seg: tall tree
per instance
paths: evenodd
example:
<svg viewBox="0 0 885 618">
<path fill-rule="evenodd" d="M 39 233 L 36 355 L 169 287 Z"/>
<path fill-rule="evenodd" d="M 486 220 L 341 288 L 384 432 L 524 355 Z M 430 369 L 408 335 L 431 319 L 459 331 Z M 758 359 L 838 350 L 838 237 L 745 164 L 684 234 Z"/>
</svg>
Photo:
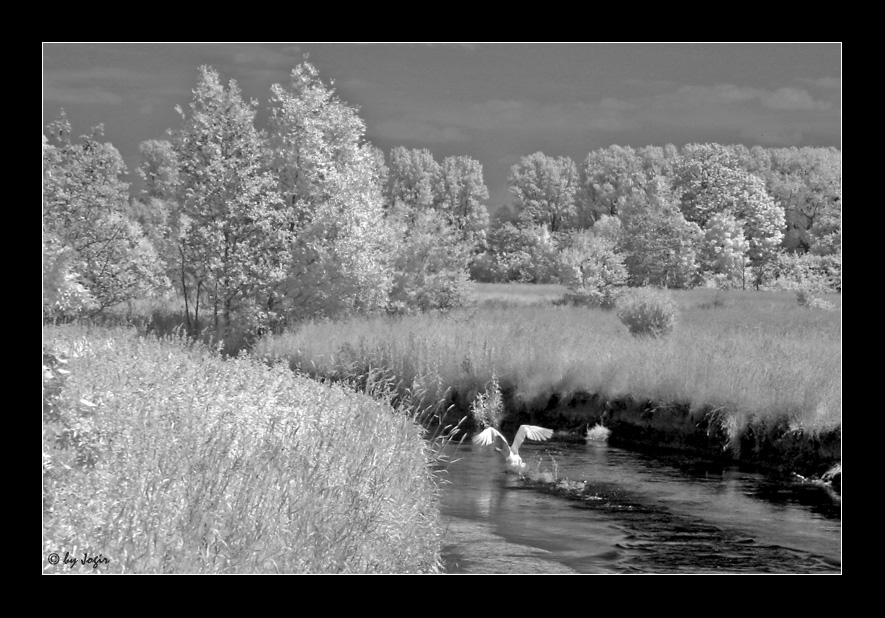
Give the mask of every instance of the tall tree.
<svg viewBox="0 0 885 618">
<path fill-rule="evenodd" d="M 436 200 L 435 193 L 442 174 L 442 169 L 429 150 L 423 149 L 407 149 L 403 147 L 392 148 L 389 164 L 388 191 L 389 206 L 399 202 L 414 210 L 431 208 Z"/>
<path fill-rule="evenodd" d="M 343 102 L 322 81 L 316 68 L 305 61 L 293 70 L 287 87 L 272 85 L 270 142 L 273 150 L 273 169 L 292 220 L 290 229 L 293 235 L 292 256 L 288 266 L 285 284 L 281 289 L 287 314 L 294 319 L 315 315 L 330 315 L 351 311 L 368 311 L 385 307 L 391 282 L 392 236 L 384 217 L 384 203 L 378 177 L 380 168 L 377 150 L 365 141 L 365 125 L 354 109 Z"/>
<path fill-rule="evenodd" d="M 808 252 L 821 255 L 834 254 L 841 245 L 842 154 L 834 148 L 791 148 L 771 150 L 771 172 L 769 183 L 773 197 L 785 210 L 787 229 L 783 244 L 786 249 L 803 253 Z"/>
<path fill-rule="evenodd" d="M 515 204 L 523 219 L 534 224 L 544 226 L 552 233 L 563 231 L 571 225 L 575 210 L 575 199 L 578 181 L 577 167 L 569 157 L 550 157 L 540 152 L 521 158 L 519 163 L 511 167 L 509 178 L 510 190 L 515 198 Z"/>
<path fill-rule="evenodd" d="M 138 224 L 128 214 L 128 184 L 121 179 L 127 170 L 118 151 L 109 143 L 102 143 L 103 132 L 100 125 L 76 142 L 71 139 L 71 127 L 63 114 L 58 120 L 49 125 L 43 145 L 43 226 L 50 239 L 44 238 L 44 248 L 64 259 L 61 280 L 71 281 L 74 277 L 95 303 L 88 303 L 95 313 L 152 291 L 166 284 L 156 252 Z"/>
<path fill-rule="evenodd" d="M 181 192 L 181 212 L 189 223 L 181 233 L 179 246 L 186 310 L 194 315 L 193 327 L 198 326 L 200 302 L 203 297 L 208 301 L 216 334 L 223 338 L 232 327 L 256 328 L 268 323 L 268 300 L 272 290 L 284 277 L 290 249 L 290 217 L 278 193 L 275 179 L 267 170 L 267 152 L 254 124 L 256 103 L 245 102 L 234 79 L 225 87 L 214 69 L 203 65 L 188 113 L 178 107 L 184 126 L 175 134 L 174 149 L 178 163 Z"/>
<path fill-rule="evenodd" d="M 463 238 L 460 230 L 454 226 L 445 214 L 433 209 L 412 210 L 399 201 L 387 215 L 397 233 L 398 247 L 394 260 L 393 283 L 390 294 L 390 310 L 399 313 L 437 309 L 449 309 L 464 304 L 471 289 L 468 271 L 468 264 L 473 254 L 473 245 Z"/>
<path fill-rule="evenodd" d="M 589 153 L 581 165 L 579 181 L 578 199 L 580 215 L 580 227 L 584 228 L 589 227 L 603 215 L 618 216 L 620 212 L 635 195 L 644 191 L 645 179 L 642 160 L 632 148 L 613 145 L 607 148 L 597 150 Z"/>
<path fill-rule="evenodd" d="M 489 214 L 484 202 L 489 196 L 483 177 L 482 167 L 479 162 L 469 156 L 454 156 L 445 158 L 442 164 L 436 189 L 435 207 L 446 215 L 460 232 L 461 237 L 476 249 L 484 245 L 486 233 L 489 223 Z"/>
<path fill-rule="evenodd" d="M 704 235 L 697 224 L 686 221 L 675 204 L 665 199 L 653 199 L 647 204 L 622 214 L 623 230 L 617 247 L 625 254 L 625 263 L 633 285 L 653 285 L 661 287 L 691 287 L 695 282 L 700 266 L 696 255 Z"/>
<path fill-rule="evenodd" d="M 704 229 L 704 241 L 702 253 L 708 272 L 712 273 L 722 287 L 738 287 L 745 288 L 747 283 L 747 276 L 750 263 L 749 256 L 750 244 L 745 237 L 743 227 L 743 222 L 736 219 L 732 213 L 723 212 L 714 214 L 709 220 Z"/>
</svg>

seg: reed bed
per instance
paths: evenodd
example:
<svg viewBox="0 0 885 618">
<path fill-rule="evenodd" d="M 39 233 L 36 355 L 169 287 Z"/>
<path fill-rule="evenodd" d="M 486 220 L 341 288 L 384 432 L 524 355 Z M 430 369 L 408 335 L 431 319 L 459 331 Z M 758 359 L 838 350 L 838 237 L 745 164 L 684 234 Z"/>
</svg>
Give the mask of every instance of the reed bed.
<svg viewBox="0 0 885 618">
<path fill-rule="evenodd" d="M 411 416 L 380 401 L 338 385 L 322 384 L 292 373 L 286 366 L 268 366 L 246 356 L 225 359 L 202 346 L 178 340 L 141 338 L 120 329 L 83 329 L 69 326 L 44 329 L 43 537 L 45 554 L 102 556 L 101 572 L 132 573 L 415 573 L 439 571 L 438 489 L 432 472 L 430 446 Z M 92 564 L 46 565 L 48 572 L 93 572 Z"/>
<path fill-rule="evenodd" d="M 841 311 L 821 311 L 798 306 L 794 294 L 733 291 L 723 294 L 710 289 L 674 294 L 681 308 L 679 324 L 671 335 L 661 338 L 633 337 L 613 312 L 545 303 L 487 303 L 444 314 L 362 317 L 340 322 L 311 322 L 292 332 L 263 339 L 253 352 L 269 360 L 285 359 L 291 367 L 320 376 L 343 378 L 381 367 L 403 384 L 437 399 L 455 390 L 468 402 L 495 378 L 523 401 L 589 392 L 610 400 L 624 397 L 723 409 L 740 422 L 750 417 L 788 417 L 794 428 L 814 432 L 841 425 Z"/>
</svg>

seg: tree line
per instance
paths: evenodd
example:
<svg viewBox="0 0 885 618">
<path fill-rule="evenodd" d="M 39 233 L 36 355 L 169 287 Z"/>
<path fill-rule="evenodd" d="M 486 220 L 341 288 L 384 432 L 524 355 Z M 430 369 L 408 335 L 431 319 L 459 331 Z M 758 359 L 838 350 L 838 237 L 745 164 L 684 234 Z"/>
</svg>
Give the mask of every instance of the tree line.
<svg viewBox="0 0 885 618">
<path fill-rule="evenodd" d="M 597 290 L 604 280 L 616 284 L 690 287 L 713 281 L 721 287 L 807 286 L 822 290 L 841 290 L 841 151 L 834 148 L 796 148 L 774 149 L 713 144 L 689 144 L 678 150 L 675 146 L 634 148 L 613 146 L 589 153 L 579 168 L 569 157 L 551 157 L 539 152 L 524 158 L 512 168 L 509 180 L 515 203 L 496 212 L 487 235 L 487 250 L 473 263 L 473 278 L 490 281 L 584 281 Z"/>
<path fill-rule="evenodd" d="M 514 201 L 490 218 L 481 164 L 468 156 L 454 156 L 438 162 L 428 150 L 396 147 L 387 156 L 366 139 L 366 128 L 356 109 L 339 99 L 309 62 L 293 69 L 288 84 L 271 86 L 268 130 L 256 129 L 257 102 L 245 100 L 235 80 L 224 84 L 216 70 L 203 66 L 188 109 L 178 108 L 182 124 L 164 139 L 142 142 L 138 172 L 145 183 L 140 195 L 130 197 L 122 157 L 103 138 L 100 127 L 76 140 L 64 115 L 48 126 L 43 138 L 43 282 L 45 315 L 93 314 L 138 297 L 174 290 L 181 301 L 188 328 L 193 332 L 208 325 L 221 337 L 233 327 L 256 333 L 308 318 L 377 311 L 404 312 L 457 307 L 467 300 L 471 281 L 561 281 L 583 299 L 603 303 L 623 284 L 689 287 L 711 280 L 722 286 L 767 286 L 783 283 L 841 289 L 841 151 L 818 148 L 769 149 L 700 144 L 633 149 L 616 146 L 591 152 L 579 168 L 570 158 L 534 153 L 513 166 L 509 179 Z"/>
</svg>

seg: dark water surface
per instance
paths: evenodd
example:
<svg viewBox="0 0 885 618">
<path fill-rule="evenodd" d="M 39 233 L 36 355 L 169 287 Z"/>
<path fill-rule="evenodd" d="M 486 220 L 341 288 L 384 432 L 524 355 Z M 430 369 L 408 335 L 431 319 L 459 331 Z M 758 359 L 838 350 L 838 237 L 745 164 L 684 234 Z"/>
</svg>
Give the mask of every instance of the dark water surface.
<svg viewBox="0 0 885 618">
<path fill-rule="evenodd" d="M 506 470 L 502 457 L 491 448 L 464 444 L 449 453 L 453 461 L 445 471 L 442 510 L 446 529 L 443 558 L 448 573 L 841 573 L 841 506 L 839 497 L 822 487 L 788 482 L 745 469 L 679 459 L 654 457 L 601 444 L 525 444 L 521 450 L 528 478 L 545 480 L 532 483 Z M 582 499 L 574 500 L 561 495 L 565 486 Z"/>
</svg>

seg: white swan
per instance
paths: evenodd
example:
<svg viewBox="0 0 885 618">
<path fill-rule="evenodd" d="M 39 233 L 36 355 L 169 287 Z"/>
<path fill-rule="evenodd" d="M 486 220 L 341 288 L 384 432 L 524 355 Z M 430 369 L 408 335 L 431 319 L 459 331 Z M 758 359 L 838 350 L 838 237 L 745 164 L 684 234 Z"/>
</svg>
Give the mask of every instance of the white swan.
<svg viewBox="0 0 885 618">
<path fill-rule="evenodd" d="M 495 449 L 503 454 L 508 465 L 519 468 L 525 465 L 518 452 L 525 438 L 540 441 L 549 439 L 554 432 L 550 429 L 529 425 L 520 425 L 512 444 L 508 445 L 506 438 L 495 428 L 489 427 L 473 437 L 473 442 L 478 445 L 487 446 L 498 440 L 502 446 Z"/>
</svg>

